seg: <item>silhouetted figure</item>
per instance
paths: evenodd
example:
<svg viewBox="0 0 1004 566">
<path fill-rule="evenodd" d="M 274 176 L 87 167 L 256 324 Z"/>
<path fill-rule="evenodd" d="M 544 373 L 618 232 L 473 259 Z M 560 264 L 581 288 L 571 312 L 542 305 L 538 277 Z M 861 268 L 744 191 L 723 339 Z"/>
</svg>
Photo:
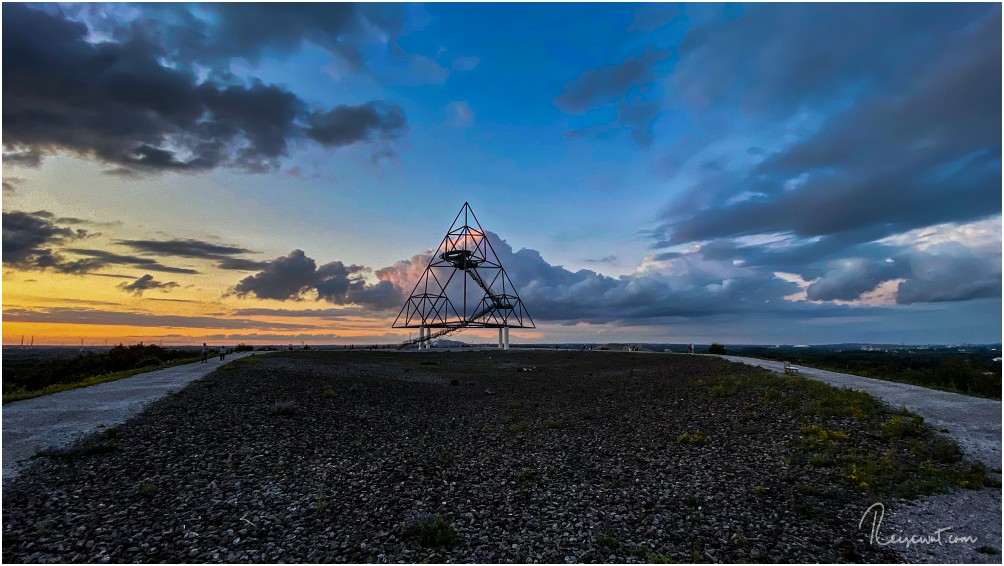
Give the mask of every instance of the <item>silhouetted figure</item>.
<svg viewBox="0 0 1004 566">
<path fill-rule="evenodd" d="M 221 346 L 219 352 L 220 362 L 224 361 L 226 352 L 225 347 Z"/>
<path fill-rule="evenodd" d="M 201 363 L 206 363 L 208 358 L 208 348 L 206 343 L 204 343 L 202 348 L 201 357 Z"/>
<path fill-rule="evenodd" d="M 689 344 L 688 347 L 688 352 L 689 354 L 693 354 L 694 352 L 694 346 L 693 344 Z"/>
</svg>

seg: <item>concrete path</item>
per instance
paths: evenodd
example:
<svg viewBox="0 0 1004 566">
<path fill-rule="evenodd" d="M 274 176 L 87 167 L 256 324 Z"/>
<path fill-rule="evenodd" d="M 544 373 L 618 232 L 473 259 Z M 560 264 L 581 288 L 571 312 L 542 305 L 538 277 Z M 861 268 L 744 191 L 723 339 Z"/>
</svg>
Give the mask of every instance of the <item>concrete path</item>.
<svg viewBox="0 0 1004 566">
<path fill-rule="evenodd" d="M 952 437 L 968 455 L 985 463 L 990 470 L 1000 470 L 1002 465 L 1002 401 L 978 398 L 911 385 L 798 366 L 801 376 L 812 378 L 832 385 L 867 392 L 897 408 L 903 407 L 923 417 L 925 421 Z M 783 369 L 783 362 L 733 356 L 720 356 L 728 360 L 757 366 L 781 373 Z"/>
<path fill-rule="evenodd" d="M 204 376 L 221 366 L 251 354 L 251 352 L 228 354 L 226 362 L 220 362 L 218 356 L 214 356 L 206 363 L 198 362 L 135 375 L 124 379 L 11 403 L 2 406 L 2 477 L 5 484 L 19 473 L 24 464 L 38 451 L 51 447 L 66 447 L 83 436 L 124 422 L 141 411 L 150 403 L 182 388 L 188 383 Z"/>
</svg>

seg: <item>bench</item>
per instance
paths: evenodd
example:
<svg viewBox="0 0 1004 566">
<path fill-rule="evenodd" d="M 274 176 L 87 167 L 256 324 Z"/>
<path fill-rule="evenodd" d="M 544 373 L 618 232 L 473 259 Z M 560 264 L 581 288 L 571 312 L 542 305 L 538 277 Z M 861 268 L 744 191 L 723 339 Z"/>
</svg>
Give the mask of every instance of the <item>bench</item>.
<svg viewBox="0 0 1004 566">
<path fill-rule="evenodd" d="M 796 376 L 799 375 L 799 370 L 796 366 L 792 366 L 790 362 L 784 361 L 784 374 Z"/>
</svg>

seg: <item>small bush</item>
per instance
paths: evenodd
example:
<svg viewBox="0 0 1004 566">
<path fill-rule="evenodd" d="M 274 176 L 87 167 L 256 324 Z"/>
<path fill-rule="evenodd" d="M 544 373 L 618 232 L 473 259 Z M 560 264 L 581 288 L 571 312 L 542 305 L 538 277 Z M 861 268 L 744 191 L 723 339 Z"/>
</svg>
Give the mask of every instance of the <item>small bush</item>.
<svg viewBox="0 0 1004 566">
<path fill-rule="evenodd" d="M 335 392 L 331 389 L 325 389 L 322 394 L 322 397 L 326 399 L 330 399 L 335 397 Z"/>
<path fill-rule="evenodd" d="M 717 343 L 712 343 L 708 349 L 708 353 L 710 354 L 725 355 L 727 350 L 723 344 Z"/>
</svg>

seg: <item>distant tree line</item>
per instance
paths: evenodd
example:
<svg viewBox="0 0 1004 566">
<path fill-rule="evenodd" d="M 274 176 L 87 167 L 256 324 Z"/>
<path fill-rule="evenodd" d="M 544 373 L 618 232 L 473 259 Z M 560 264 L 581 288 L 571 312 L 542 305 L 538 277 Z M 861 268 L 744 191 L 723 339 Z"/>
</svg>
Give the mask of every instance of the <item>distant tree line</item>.
<svg viewBox="0 0 1004 566">
<path fill-rule="evenodd" d="M 141 343 L 128 346 L 118 345 L 105 352 L 91 352 L 68 358 L 33 361 L 30 365 L 18 367 L 4 367 L 3 392 L 21 389 L 28 391 L 36 391 L 55 384 L 73 383 L 90 377 L 123 371 L 158 366 L 165 363 L 185 359 L 195 359 L 200 354 L 191 350 L 169 350 L 156 345 L 145 345 Z"/>
<path fill-rule="evenodd" d="M 1000 352 L 987 349 L 974 352 L 960 353 L 956 348 L 904 349 L 885 351 L 875 351 L 852 349 L 836 349 L 831 347 L 777 348 L 758 346 L 732 347 L 732 354 L 784 361 L 806 366 L 935 388 L 950 390 L 997 399 L 1001 399 L 1001 362 L 993 359 L 1000 356 Z"/>
</svg>

